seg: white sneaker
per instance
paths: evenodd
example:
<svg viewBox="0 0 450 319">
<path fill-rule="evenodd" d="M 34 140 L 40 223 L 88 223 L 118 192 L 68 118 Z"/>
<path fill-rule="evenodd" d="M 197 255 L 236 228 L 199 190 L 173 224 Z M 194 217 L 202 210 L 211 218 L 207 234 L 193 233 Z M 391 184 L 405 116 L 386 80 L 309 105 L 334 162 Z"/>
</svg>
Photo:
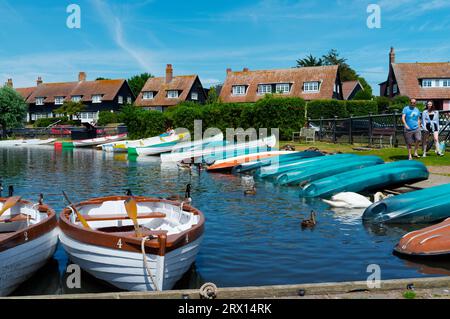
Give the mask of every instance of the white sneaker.
<svg viewBox="0 0 450 319">
<path fill-rule="evenodd" d="M 426 158 L 427 156 L 427 154 L 423 154 L 423 156 L 421 157 Z"/>
</svg>

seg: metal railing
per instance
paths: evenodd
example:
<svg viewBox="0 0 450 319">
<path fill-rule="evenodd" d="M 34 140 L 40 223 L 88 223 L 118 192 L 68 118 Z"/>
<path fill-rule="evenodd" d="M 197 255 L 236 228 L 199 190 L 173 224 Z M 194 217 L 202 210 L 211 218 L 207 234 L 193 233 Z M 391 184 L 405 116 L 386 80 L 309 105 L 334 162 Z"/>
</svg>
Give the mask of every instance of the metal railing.
<svg viewBox="0 0 450 319">
<path fill-rule="evenodd" d="M 403 134 L 404 128 L 402 121 L 402 114 L 396 112 L 392 114 L 382 114 L 344 118 L 337 117 L 329 119 L 319 118 L 321 119 L 308 119 L 309 124 L 316 129 L 317 140 L 325 142 L 335 143 L 364 144 L 371 146 L 378 146 L 383 147 L 388 146 L 393 147 L 397 147 L 401 145 L 405 145 Z M 440 111 L 440 123 L 441 127 L 440 136 L 442 140 L 446 139 L 450 132 L 450 111 Z"/>
</svg>

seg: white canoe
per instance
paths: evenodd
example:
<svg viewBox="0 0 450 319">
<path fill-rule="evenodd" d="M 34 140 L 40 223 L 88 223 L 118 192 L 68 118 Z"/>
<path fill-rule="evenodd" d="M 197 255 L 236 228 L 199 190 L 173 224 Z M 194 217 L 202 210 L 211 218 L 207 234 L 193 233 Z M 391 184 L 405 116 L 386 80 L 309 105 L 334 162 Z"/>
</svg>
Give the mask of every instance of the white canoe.
<svg viewBox="0 0 450 319">
<path fill-rule="evenodd" d="M 208 155 L 232 152 L 239 150 L 268 147 L 270 148 L 275 146 L 277 142 L 276 138 L 273 134 L 272 136 L 265 138 L 253 141 L 242 143 L 223 146 L 214 146 L 216 147 L 194 149 L 184 152 L 176 152 L 168 154 L 161 154 L 161 162 L 178 162 L 189 159 L 196 158 L 201 158 Z"/>
<path fill-rule="evenodd" d="M 174 134 L 172 135 L 164 134 L 154 137 L 137 140 L 126 141 L 122 141 L 104 144 L 97 146 L 106 152 L 111 152 L 124 153 L 128 152 L 128 148 L 146 147 L 172 141 L 184 140 L 189 138 L 189 134 L 183 133 L 179 134 Z"/>
<path fill-rule="evenodd" d="M 173 146 L 172 152 L 179 152 L 186 151 L 194 149 L 199 148 L 209 143 L 223 141 L 224 135 L 223 137 L 223 132 L 212 137 L 198 140 L 195 140 L 191 142 L 184 142 L 177 144 L 174 148 Z"/>
<path fill-rule="evenodd" d="M 119 141 L 124 140 L 125 140 L 127 136 L 127 132 L 123 134 L 115 135 L 111 136 L 107 136 L 98 138 L 79 140 L 72 141 L 73 146 L 76 147 L 83 147 L 96 146 L 102 144 Z"/>
<path fill-rule="evenodd" d="M 23 140 L 19 142 L 16 143 L 15 146 L 35 146 L 51 144 L 57 140 L 56 138 L 51 138 L 47 139 L 35 139 Z"/>
<path fill-rule="evenodd" d="M 17 205 L 5 212 L 0 218 L 0 296 L 6 296 L 13 292 L 20 284 L 28 279 L 52 257 L 55 251 L 58 241 L 58 233 L 56 216 L 53 210 L 44 205 L 39 206 L 25 201 L 20 201 Z M 0 210 L 6 199 L 0 197 Z"/>
<path fill-rule="evenodd" d="M 131 155 L 146 156 L 157 155 L 168 152 L 171 152 L 174 146 L 181 142 L 180 141 L 188 139 L 190 137 L 189 133 L 183 133 L 179 134 L 175 134 L 166 136 L 161 136 L 157 142 L 153 144 L 148 144 L 145 146 L 132 147 L 128 147 L 128 154 Z"/>
<path fill-rule="evenodd" d="M 193 207 L 186 205 L 181 208 L 179 203 L 164 200 L 141 197 L 134 197 L 138 207 L 138 222 L 144 235 L 150 237 L 150 241 L 144 241 L 144 254 L 142 250 L 142 238 L 137 237 L 134 231 L 133 223 L 128 217 L 124 203 L 129 197 L 125 196 L 118 196 L 93 199 L 76 205 L 79 211 L 85 218 L 91 229 L 84 228 L 70 209 L 66 208 L 60 215 L 60 240 L 70 259 L 96 278 L 103 280 L 121 289 L 132 291 L 140 291 L 167 290 L 172 289 L 175 284 L 191 266 L 195 261 L 203 237 L 204 227 L 204 217 L 202 213 Z"/>
</svg>

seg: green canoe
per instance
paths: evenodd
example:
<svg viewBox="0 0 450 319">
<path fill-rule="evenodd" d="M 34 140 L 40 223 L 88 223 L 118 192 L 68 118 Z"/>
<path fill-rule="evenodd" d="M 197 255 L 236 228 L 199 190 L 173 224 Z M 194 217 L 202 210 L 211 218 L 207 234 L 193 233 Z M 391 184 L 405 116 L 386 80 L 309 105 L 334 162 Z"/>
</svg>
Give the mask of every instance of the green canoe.
<svg viewBox="0 0 450 319">
<path fill-rule="evenodd" d="M 357 158 L 359 155 L 349 154 L 336 154 L 338 155 L 333 155 L 295 160 L 295 161 L 284 163 L 276 163 L 269 166 L 260 168 L 256 171 L 255 176 L 261 178 L 267 178 L 276 177 L 281 174 L 286 172 L 299 170 L 305 168 L 309 165 L 318 164 L 323 165 L 319 163 L 327 163 L 331 161 L 343 160 L 341 161 L 347 160 L 351 158 Z"/>
<path fill-rule="evenodd" d="M 384 162 L 379 156 L 361 156 L 356 158 L 347 160 L 337 160 L 324 166 L 323 163 L 319 162 L 314 165 L 307 165 L 303 169 L 303 167 L 298 170 L 289 172 L 282 174 L 277 177 L 277 184 L 282 185 L 303 185 L 310 182 L 321 179 L 338 174 L 362 168 L 383 164 Z"/>
<path fill-rule="evenodd" d="M 420 162 L 414 161 L 399 161 L 360 169 L 343 173 L 315 181 L 305 186 L 300 192 L 300 197 L 312 198 L 316 197 L 329 198 L 336 194 L 343 192 L 353 192 L 357 193 L 380 189 L 391 186 L 417 182 L 422 180 L 426 180 L 430 175 L 425 165 Z"/>
</svg>

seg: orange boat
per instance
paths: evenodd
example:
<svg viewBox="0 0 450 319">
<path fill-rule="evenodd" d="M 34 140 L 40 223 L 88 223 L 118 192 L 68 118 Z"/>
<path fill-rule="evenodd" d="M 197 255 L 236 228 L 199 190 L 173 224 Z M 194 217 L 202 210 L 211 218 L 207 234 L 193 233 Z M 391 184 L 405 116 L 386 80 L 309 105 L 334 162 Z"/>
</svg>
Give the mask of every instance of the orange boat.
<svg viewBox="0 0 450 319">
<path fill-rule="evenodd" d="M 238 165 L 242 164 L 270 158 L 285 155 L 296 153 L 291 151 L 270 151 L 266 152 L 253 153 L 239 156 L 226 159 L 220 160 L 215 161 L 214 164 L 210 165 L 207 169 L 209 171 L 213 171 L 230 169 Z"/>
<path fill-rule="evenodd" d="M 441 223 L 421 230 L 420 230 L 409 233 L 403 237 L 394 249 L 396 253 L 413 257 L 450 257 L 450 218 Z"/>
</svg>

